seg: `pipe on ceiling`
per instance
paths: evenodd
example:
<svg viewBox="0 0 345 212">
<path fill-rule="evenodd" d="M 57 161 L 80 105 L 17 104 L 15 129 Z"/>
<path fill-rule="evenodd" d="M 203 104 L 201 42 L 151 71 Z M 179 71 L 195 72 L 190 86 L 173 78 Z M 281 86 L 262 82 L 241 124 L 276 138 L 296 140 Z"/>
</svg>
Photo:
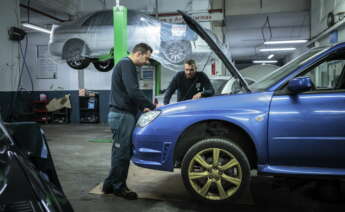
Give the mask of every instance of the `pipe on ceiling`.
<svg viewBox="0 0 345 212">
<path fill-rule="evenodd" d="M 65 22 L 70 20 L 64 20 L 53 16 L 49 14 L 44 12 L 28 6 L 23 4 L 20 4 L 20 7 L 31 10 L 32 11 L 39 14 L 47 17 L 60 22 Z"/>
</svg>

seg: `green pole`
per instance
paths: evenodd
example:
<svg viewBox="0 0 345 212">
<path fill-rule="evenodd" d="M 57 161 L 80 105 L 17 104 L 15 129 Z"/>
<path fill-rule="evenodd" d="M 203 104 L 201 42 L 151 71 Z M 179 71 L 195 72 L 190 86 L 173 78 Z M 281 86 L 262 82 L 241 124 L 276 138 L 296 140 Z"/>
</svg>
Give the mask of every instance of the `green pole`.
<svg viewBox="0 0 345 212">
<path fill-rule="evenodd" d="M 115 6 L 117 7 L 113 7 L 113 16 L 114 36 L 114 61 L 115 65 L 121 58 L 127 56 L 128 47 L 128 43 L 127 38 L 128 38 L 127 31 L 127 8 L 123 6 Z"/>
<path fill-rule="evenodd" d="M 160 95 L 161 85 L 161 66 L 159 63 L 154 66 L 156 66 L 155 75 L 155 95 Z"/>
</svg>

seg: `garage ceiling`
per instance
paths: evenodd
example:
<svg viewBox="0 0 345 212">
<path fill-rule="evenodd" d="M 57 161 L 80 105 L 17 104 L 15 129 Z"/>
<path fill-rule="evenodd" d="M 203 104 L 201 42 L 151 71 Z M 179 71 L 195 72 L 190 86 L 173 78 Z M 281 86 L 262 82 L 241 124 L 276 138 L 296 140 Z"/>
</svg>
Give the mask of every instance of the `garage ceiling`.
<svg viewBox="0 0 345 212">
<path fill-rule="evenodd" d="M 225 33 L 226 33 L 232 57 L 236 61 L 247 61 L 263 59 L 267 59 L 267 55 L 274 54 L 275 59 L 281 60 L 288 56 L 291 52 L 282 51 L 274 52 L 260 52 L 260 49 L 265 48 L 281 48 L 292 47 L 299 48 L 305 44 L 295 44 L 273 45 L 264 45 L 264 41 L 277 40 L 308 40 L 310 36 L 310 28 L 309 11 L 302 11 L 300 12 L 271 13 L 261 14 L 244 15 L 226 16 L 226 22 Z M 267 20 L 269 20 L 269 25 L 267 24 Z"/>
</svg>

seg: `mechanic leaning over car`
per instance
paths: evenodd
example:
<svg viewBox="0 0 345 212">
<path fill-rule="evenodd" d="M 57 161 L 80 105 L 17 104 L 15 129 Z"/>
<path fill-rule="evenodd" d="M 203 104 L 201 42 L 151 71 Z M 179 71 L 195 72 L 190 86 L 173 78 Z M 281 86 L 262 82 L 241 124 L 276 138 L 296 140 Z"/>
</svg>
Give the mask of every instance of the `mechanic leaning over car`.
<svg viewBox="0 0 345 212">
<path fill-rule="evenodd" d="M 184 64 L 184 71 L 178 72 L 170 83 L 168 88 L 165 93 L 164 100 L 164 105 L 169 104 L 172 95 L 177 89 L 177 101 L 182 101 L 190 99 L 198 99 L 202 97 L 208 97 L 214 95 L 215 91 L 208 77 L 205 73 L 201 72 L 197 72 L 197 69 L 195 61 L 191 59 L 192 60 L 187 60 Z"/>
<path fill-rule="evenodd" d="M 111 193 L 129 200 L 134 200 L 138 197 L 136 193 L 128 189 L 126 182 L 128 174 L 129 165 L 132 154 L 132 143 L 131 138 L 136 122 L 136 117 L 138 113 L 142 111 L 145 112 L 155 109 L 155 106 L 146 98 L 141 90 L 139 90 L 139 85 L 137 75 L 136 66 L 142 66 L 149 63 L 149 59 L 153 49 L 148 45 L 144 43 L 139 43 L 133 48 L 132 52 L 129 56 L 122 59 L 117 63 L 113 71 L 112 76 L 110 99 L 110 107 L 108 115 L 108 120 L 113 136 L 113 140 L 111 158 L 111 168 L 108 176 L 105 180 L 102 188 L 103 192 L 107 194 Z"/>
</svg>

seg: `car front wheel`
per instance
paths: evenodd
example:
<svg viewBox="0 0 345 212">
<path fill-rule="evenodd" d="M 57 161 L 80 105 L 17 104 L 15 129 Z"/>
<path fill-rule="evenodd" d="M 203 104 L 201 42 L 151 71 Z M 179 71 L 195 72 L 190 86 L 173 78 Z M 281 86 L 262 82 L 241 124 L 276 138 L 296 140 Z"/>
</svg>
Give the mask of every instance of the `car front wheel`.
<svg viewBox="0 0 345 212">
<path fill-rule="evenodd" d="M 103 72 L 107 72 L 111 70 L 114 66 L 114 59 L 108 59 L 110 60 L 102 61 L 97 61 L 93 62 L 95 68 L 99 71 Z"/>
<path fill-rule="evenodd" d="M 229 139 L 215 138 L 209 138 L 201 141 L 192 146 L 186 154 L 183 160 L 182 167 L 182 176 L 185 187 L 190 191 L 193 196 L 204 201 L 213 202 L 224 202 L 238 198 L 248 185 L 250 180 L 250 165 L 244 151 Z"/>
<path fill-rule="evenodd" d="M 83 48 L 86 48 L 82 42 L 76 42 L 74 43 L 66 44 L 65 50 L 64 51 L 66 56 L 65 56 L 67 64 L 72 68 L 74 69 L 78 69 L 78 70 L 86 68 L 90 63 L 90 59 L 83 56 L 82 55 Z"/>
</svg>

